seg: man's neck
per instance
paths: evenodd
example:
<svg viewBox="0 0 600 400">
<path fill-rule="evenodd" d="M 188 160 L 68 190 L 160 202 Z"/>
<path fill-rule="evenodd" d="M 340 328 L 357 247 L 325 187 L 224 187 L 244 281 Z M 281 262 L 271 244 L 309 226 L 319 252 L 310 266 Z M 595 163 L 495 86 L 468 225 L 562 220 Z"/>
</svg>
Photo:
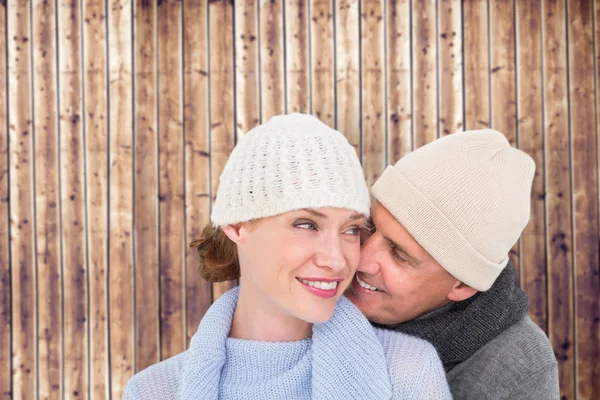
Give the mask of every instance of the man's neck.
<svg viewBox="0 0 600 400">
<path fill-rule="evenodd" d="M 247 287 L 240 281 L 240 289 L 237 306 L 234 314 L 229 337 L 238 339 L 275 342 L 295 341 L 305 339 L 311 337 L 312 333 L 312 324 L 289 315 L 288 315 L 274 304 L 258 294 L 253 288 Z"/>
</svg>

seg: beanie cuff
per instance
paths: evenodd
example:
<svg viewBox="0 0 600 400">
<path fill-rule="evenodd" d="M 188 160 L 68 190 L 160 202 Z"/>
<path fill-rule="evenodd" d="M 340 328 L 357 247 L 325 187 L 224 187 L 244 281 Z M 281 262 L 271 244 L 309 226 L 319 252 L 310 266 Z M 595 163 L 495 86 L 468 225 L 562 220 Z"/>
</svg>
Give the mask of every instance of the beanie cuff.
<svg viewBox="0 0 600 400">
<path fill-rule="evenodd" d="M 431 256 L 449 273 L 466 284 L 480 291 L 487 291 L 493 284 L 508 262 L 508 255 L 499 263 L 488 260 L 469 243 L 439 209 L 416 188 L 402 173 L 389 165 L 384 172 L 371 188 L 371 192 L 375 199 L 381 203 Z"/>
<path fill-rule="evenodd" d="M 224 208 L 214 208 L 211 217 L 212 224 L 216 227 L 244 222 L 257 219 L 270 217 L 306 208 L 313 209 L 328 207 L 346 209 L 357 213 L 362 214 L 366 217 L 370 217 L 370 202 L 368 196 L 366 201 L 355 195 L 347 195 L 343 196 L 336 194 L 325 196 L 317 194 L 311 197 L 306 197 L 295 194 L 289 196 L 290 200 L 275 202 L 269 202 L 261 204 L 256 203 L 251 207 L 246 207 L 242 209 Z"/>
</svg>

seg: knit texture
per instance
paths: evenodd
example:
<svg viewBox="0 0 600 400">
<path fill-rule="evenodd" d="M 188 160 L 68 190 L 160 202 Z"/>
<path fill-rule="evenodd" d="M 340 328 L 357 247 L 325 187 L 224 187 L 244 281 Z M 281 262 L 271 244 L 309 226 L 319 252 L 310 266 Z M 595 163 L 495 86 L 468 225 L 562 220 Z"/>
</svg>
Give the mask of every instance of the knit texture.
<svg viewBox="0 0 600 400">
<path fill-rule="evenodd" d="M 504 331 L 522 319 L 527 314 L 528 302 L 527 295 L 515 285 L 515 267 L 510 261 L 507 266 L 489 291 L 478 293 L 466 300 L 453 303 L 442 311 L 432 313 L 421 318 L 394 325 L 374 325 L 378 327 L 389 329 L 422 338 L 433 344 L 440 356 L 446 371 L 450 370 L 456 365 L 466 360 L 482 347 Z"/>
<path fill-rule="evenodd" d="M 125 390 L 124 399 L 306 399 L 447 399 L 451 398 L 442 366 L 433 347 L 425 341 L 390 331 L 373 329 L 355 306 L 343 297 L 338 301 L 333 317 L 326 323 L 314 325 L 312 338 L 295 342 L 261 342 L 227 338 L 237 302 L 238 292 L 236 287 L 220 297 L 207 312 L 191 342 L 190 348 L 183 353 L 146 369 L 130 379 Z"/>
<path fill-rule="evenodd" d="M 559 399 L 557 365 L 552 347 L 543 331 L 532 322 L 527 315 L 527 295 L 515 286 L 515 268 L 510 262 L 489 291 L 479 293 L 467 300 L 454 303 L 418 319 L 395 325 L 386 325 L 385 328 L 426 339 L 435 346 L 444 364 L 452 394 L 457 399 Z"/>
<path fill-rule="evenodd" d="M 474 400 L 499 400 L 530 399 L 559 400 L 560 396 L 558 366 L 551 344 L 544 333 L 528 316 L 524 317 L 481 348 L 469 358 L 452 369 L 447 375 L 452 393 L 455 399 Z"/>
<path fill-rule="evenodd" d="M 211 217 L 212 224 L 217 227 L 272 216 L 299 209 L 329 207 L 344 208 L 369 216 L 370 208 L 370 196 L 356 152 L 341 133 L 332 129 L 313 116 L 302 114 L 291 114 L 274 117 L 266 123 L 251 130 L 240 140 L 232 152 L 220 177 L 220 182 Z"/>
<path fill-rule="evenodd" d="M 512 147 L 504 135 L 497 131 L 486 129 L 452 134 L 430 143 L 405 156 L 393 166 L 388 166 L 371 190 L 373 195 L 402 225 L 427 252 L 453 276 L 479 291 L 485 291 L 489 289 L 508 262 L 508 252 L 518 239 L 530 217 L 530 193 L 535 170 L 535 162 L 525 153 Z"/>
</svg>

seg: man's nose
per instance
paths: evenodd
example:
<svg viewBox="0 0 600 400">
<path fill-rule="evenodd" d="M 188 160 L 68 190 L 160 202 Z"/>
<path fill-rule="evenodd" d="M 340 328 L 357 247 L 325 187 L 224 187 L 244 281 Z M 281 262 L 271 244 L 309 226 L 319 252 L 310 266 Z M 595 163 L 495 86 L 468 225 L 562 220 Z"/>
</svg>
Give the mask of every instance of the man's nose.
<svg viewBox="0 0 600 400">
<path fill-rule="evenodd" d="M 372 275 L 379 273 L 379 260 L 382 249 L 381 246 L 383 241 L 379 234 L 376 232 L 368 238 L 361 248 L 361 257 L 359 265 L 357 271 Z"/>
</svg>

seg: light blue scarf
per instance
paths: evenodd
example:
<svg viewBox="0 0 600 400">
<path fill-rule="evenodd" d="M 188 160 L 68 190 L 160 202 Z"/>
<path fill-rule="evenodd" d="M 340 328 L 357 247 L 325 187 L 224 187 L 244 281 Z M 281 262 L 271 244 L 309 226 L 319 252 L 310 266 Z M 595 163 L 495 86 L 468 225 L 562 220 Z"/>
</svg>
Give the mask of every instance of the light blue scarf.
<svg viewBox="0 0 600 400">
<path fill-rule="evenodd" d="M 306 390 L 311 390 L 313 399 L 389 399 L 392 395 L 392 389 L 383 348 L 373 329 L 366 319 L 352 303 L 342 296 L 337 304 L 333 317 L 326 323 L 313 325 L 311 356 L 311 386 Z M 238 298 L 239 288 L 234 288 L 223 295 L 212 305 L 200 323 L 197 333 L 192 338 L 190 347 L 185 354 L 177 398 L 182 400 L 201 399 L 218 399 L 221 373 L 226 361 L 226 344 Z M 286 375 L 282 374 L 281 379 L 286 379 Z"/>
</svg>

